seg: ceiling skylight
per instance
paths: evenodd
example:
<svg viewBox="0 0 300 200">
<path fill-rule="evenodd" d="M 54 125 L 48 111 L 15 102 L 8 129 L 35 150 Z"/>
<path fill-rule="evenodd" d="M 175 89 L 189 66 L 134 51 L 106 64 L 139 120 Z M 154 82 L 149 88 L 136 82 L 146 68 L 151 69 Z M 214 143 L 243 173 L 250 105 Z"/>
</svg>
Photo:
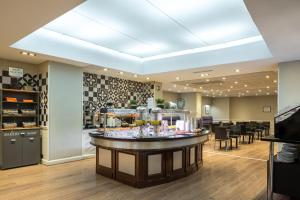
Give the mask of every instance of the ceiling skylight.
<svg viewBox="0 0 300 200">
<path fill-rule="evenodd" d="M 54 20 L 22 40 L 12 45 L 13 47 L 28 50 L 33 50 L 39 53 L 47 54 L 47 45 L 49 49 L 49 55 L 59 56 L 67 54 L 65 52 L 61 52 L 62 46 L 56 48 L 60 55 L 56 55 L 54 42 L 58 45 L 66 45 L 79 47 L 82 45 L 86 51 L 89 47 L 96 50 L 98 46 L 99 57 L 101 57 L 101 52 L 116 56 L 127 57 L 141 63 L 156 60 L 212 51 L 255 43 L 262 42 L 263 44 L 256 48 L 266 47 L 263 52 L 269 52 L 265 44 L 250 16 L 242 0 L 189 0 L 185 1 L 179 0 L 87 0 L 77 7 Z M 43 47 L 39 47 L 33 40 L 36 37 L 45 39 Z M 89 62 L 84 58 L 78 58 L 79 50 L 76 52 L 77 60 L 84 62 Z M 67 59 L 73 59 L 72 52 L 68 52 Z M 51 37 L 52 44 L 48 44 L 47 37 Z M 93 64 L 99 64 L 98 60 L 94 59 Z M 34 43 L 34 48 L 30 45 Z"/>
</svg>

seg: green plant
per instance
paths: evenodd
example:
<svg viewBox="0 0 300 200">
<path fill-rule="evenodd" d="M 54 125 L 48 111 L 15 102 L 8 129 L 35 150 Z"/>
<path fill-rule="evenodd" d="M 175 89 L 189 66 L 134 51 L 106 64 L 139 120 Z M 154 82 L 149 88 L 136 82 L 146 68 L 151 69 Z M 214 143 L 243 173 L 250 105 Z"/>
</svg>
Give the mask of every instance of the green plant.
<svg viewBox="0 0 300 200">
<path fill-rule="evenodd" d="M 156 99 L 156 103 L 159 104 L 164 104 L 165 100 L 161 98 L 157 98 L 159 99 Z"/>
<path fill-rule="evenodd" d="M 130 105 L 137 105 L 137 101 L 135 100 L 130 100 Z"/>
<path fill-rule="evenodd" d="M 170 103 L 169 102 L 165 102 L 164 105 L 165 110 L 166 109 L 170 109 Z"/>
</svg>

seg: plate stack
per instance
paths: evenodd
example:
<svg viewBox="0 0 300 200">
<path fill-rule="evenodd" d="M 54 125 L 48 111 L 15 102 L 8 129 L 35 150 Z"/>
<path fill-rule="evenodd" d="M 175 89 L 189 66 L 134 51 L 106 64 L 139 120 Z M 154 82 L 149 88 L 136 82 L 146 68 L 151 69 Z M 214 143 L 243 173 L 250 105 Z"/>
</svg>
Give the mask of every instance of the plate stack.
<svg viewBox="0 0 300 200">
<path fill-rule="evenodd" d="M 277 154 L 277 160 L 281 162 L 290 163 L 296 162 L 295 161 L 297 158 L 298 160 L 299 149 L 297 144 L 285 144 L 287 143 L 283 144 L 282 150 Z"/>
</svg>

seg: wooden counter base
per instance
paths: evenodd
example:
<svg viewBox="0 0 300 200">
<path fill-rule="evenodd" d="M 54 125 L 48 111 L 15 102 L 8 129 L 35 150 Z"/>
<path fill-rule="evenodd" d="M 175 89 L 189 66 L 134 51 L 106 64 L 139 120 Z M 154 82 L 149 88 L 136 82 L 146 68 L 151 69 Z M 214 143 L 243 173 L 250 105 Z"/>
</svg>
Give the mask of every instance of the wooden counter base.
<svg viewBox="0 0 300 200">
<path fill-rule="evenodd" d="M 156 185 L 172 181 L 189 175 L 197 171 L 203 164 L 202 154 L 203 144 L 206 140 L 205 136 L 203 140 L 192 144 L 179 147 L 163 149 L 120 149 L 104 146 L 96 145 L 96 172 L 102 175 L 132 186 L 140 188 Z"/>
</svg>

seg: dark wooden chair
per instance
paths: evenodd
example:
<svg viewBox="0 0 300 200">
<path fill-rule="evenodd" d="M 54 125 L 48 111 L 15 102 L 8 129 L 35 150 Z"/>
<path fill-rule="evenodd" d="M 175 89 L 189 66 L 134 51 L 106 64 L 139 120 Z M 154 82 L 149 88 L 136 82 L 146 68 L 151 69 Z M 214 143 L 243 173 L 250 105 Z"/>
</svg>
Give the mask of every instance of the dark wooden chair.
<svg viewBox="0 0 300 200">
<path fill-rule="evenodd" d="M 249 137 L 248 138 L 248 143 L 249 145 L 252 141 L 253 144 L 255 132 L 245 124 L 241 124 L 243 125 L 240 125 L 241 129 L 241 132 L 242 142 L 245 143 L 245 136 Z"/>
<path fill-rule="evenodd" d="M 220 149 L 222 149 L 222 142 L 225 141 L 225 149 L 226 151 L 228 147 L 227 143 L 229 140 L 230 144 L 230 148 L 232 149 L 232 138 L 230 138 L 225 127 L 216 127 L 215 130 L 215 145 L 218 140 L 219 142 Z M 215 150 L 215 146 L 214 144 L 214 148 Z"/>
<path fill-rule="evenodd" d="M 241 136 L 241 129 L 240 125 L 232 125 L 230 128 L 230 132 L 229 137 L 233 139 L 235 139 L 236 145 L 235 147 L 238 148 L 238 143 Z"/>
</svg>

